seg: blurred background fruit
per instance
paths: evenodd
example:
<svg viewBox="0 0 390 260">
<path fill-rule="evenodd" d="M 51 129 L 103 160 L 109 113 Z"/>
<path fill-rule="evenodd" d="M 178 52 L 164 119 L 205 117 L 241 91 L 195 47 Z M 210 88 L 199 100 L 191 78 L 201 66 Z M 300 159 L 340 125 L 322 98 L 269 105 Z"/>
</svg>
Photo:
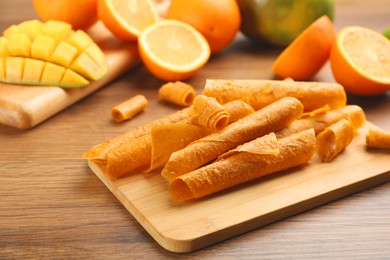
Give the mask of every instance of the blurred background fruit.
<svg viewBox="0 0 390 260">
<path fill-rule="evenodd" d="M 210 46 L 211 53 L 214 54 L 219 52 L 229 45 L 236 35 L 240 28 L 241 20 L 240 12 L 236 0 L 172 0 L 167 13 L 167 18 L 179 20 L 194 26 L 199 31 L 200 31 L 207 40 Z"/>
<path fill-rule="evenodd" d="M 242 20 L 241 31 L 248 37 L 256 41 L 278 46 L 284 47 L 290 44 L 301 32 L 322 15 L 326 15 L 332 19 L 334 15 L 334 0 L 264 0 L 260 1 L 256 0 L 237 0 L 240 9 Z"/>
<path fill-rule="evenodd" d="M 97 0 L 55 0 L 57 1 L 49 0 L 33 0 L 33 4 L 36 12 L 40 19 L 44 22 L 51 20 L 58 20 L 66 22 L 71 24 L 73 29 L 86 29 L 97 21 Z"/>
<path fill-rule="evenodd" d="M 386 38 L 387 37 L 390 41 L 390 27 L 389 27 L 385 30 L 384 34 Z"/>
</svg>

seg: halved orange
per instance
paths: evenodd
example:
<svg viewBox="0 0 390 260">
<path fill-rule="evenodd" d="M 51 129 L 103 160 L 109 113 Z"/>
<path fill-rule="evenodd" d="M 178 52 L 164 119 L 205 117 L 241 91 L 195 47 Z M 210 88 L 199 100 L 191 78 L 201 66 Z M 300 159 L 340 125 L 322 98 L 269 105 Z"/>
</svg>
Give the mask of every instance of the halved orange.
<svg viewBox="0 0 390 260">
<path fill-rule="evenodd" d="M 72 25 L 72 29 L 76 30 L 79 29 L 86 30 L 98 20 L 97 13 L 97 0 L 58 0 L 54 1 L 50 0 L 33 0 L 32 2 L 35 10 L 41 21 L 46 22 L 50 20 L 54 20 L 63 21 L 68 23 Z"/>
<path fill-rule="evenodd" d="M 158 21 L 159 17 L 153 3 L 149 0 L 98 0 L 98 17 L 115 36 L 126 41 L 136 41 L 141 31 Z"/>
<path fill-rule="evenodd" d="M 315 21 L 300 34 L 298 36 L 277 58 L 272 65 L 272 70 L 279 76 L 283 78 L 291 78 L 295 80 L 307 80 L 314 76 L 323 66 L 329 58 L 331 48 L 336 36 L 334 27 L 332 22 L 328 16 L 324 15 L 319 18 Z"/>
<path fill-rule="evenodd" d="M 382 94 L 390 89 L 390 40 L 381 34 L 368 28 L 356 26 L 349 26 L 344 28 L 338 33 L 336 41 L 331 50 L 330 61 L 331 68 L 336 81 L 342 85 L 348 92 L 359 95 L 368 96 Z"/>
<path fill-rule="evenodd" d="M 192 76 L 204 66 L 210 57 L 210 48 L 207 41 L 202 34 L 190 25 L 180 21 L 167 19 L 150 26 L 142 32 L 138 39 L 139 50 L 142 61 L 148 70 L 159 79 L 169 81 L 175 81 L 188 79 Z"/>
</svg>

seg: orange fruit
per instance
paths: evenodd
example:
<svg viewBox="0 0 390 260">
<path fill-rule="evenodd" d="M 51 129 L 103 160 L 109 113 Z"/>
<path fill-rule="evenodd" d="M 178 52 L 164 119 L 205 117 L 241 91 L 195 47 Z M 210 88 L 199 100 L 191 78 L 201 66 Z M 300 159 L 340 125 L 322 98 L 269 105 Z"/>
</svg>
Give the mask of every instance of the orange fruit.
<svg viewBox="0 0 390 260">
<path fill-rule="evenodd" d="M 295 80 L 306 80 L 312 77 L 319 71 L 329 58 L 331 48 L 336 36 L 334 27 L 332 21 L 325 14 L 316 20 L 300 34 L 298 36 L 277 58 L 272 65 L 272 70 L 279 76 L 283 78 L 287 78 L 289 77 Z"/>
<path fill-rule="evenodd" d="M 349 26 L 342 29 L 337 35 L 337 39 L 332 48 L 330 58 L 331 68 L 336 81 L 342 85 L 349 92 L 354 94 L 367 96 L 382 94 L 390 89 L 390 41 L 383 35 L 377 32 L 367 28 L 355 26 Z"/>
<path fill-rule="evenodd" d="M 49 0 L 33 0 L 33 4 L 36 12 L 39 18 L 44 22 L 51 20 L 57 20 L 66 22 L 72 25 L 73 29 L 80 29 L 84 30 L 91 26 L 98 20 L 97 15 L 97 0 L 55 0 L 57 1 Z"/>
<path fill-rule="evenodd" d="M 150 26 L 142 32 L 138 39 L 138 44 L 141 58 L 144 64 L 149 71 L 158 78 L 167 81 L 175 81 L 187 79 L 192 76 L 203 67 L 210 57 L 210 49 L 206 39 L 196 29 L 189 25 L 180 21 L 167 19 Z"/>
<path fill-rule="evenodd" d="M 141 31 L 158 21 L 159 17 L 153 3 L 149 0 L 98 0 L 98 17 L 102 20 L 105 25 L 114 35 L 120 39 L 131 42 L 136 41 Z"/>
<path fill-rule="evenodd" d="M 219 52 L 230 44 L 239 30 L 241 23 L 241 17 L 239 8 L 236 0 L 172 0 L 167 12 L 167 18 L 179 20 L 187 23 L 195 27 L 199 31 L 200 31 L 207 40 L 213 54 Z"/>
</svg>

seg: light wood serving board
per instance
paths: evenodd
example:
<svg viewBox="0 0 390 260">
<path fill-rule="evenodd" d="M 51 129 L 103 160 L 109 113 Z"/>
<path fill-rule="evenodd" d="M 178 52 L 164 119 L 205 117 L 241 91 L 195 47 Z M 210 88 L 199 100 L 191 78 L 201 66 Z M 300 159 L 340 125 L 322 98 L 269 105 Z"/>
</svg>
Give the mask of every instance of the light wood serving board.
<svg viewBox="0 0 390 260">
<path fill-rule="evenodd" d="M 281 172 L 219 193 L 203 199 L 185 203 L 179 203 L 172 200 L 167 189 L 168 184 L 160 174 L 161 168 L 149 174 L 137 174 L 113 181 L 108 178 L 99 166 L 89 161 L 89 166 L 97 176 L 157 242 L 165 249 L 175 252 L 189 252 L 210 245 L 312 208 L 371 187 L 390 181 L 390 152 L 383 150 L 367 150 L 365 143 L 365 132 L 371 123 L 367 123 L 364 128 L 360 129 L 350 146 L 330 163 L 321 163 L 315 155 L 309 165 Z"/>
<path fill-rule="evenodd" d="M 137 66 L 140 62 L 137 45 L 122 42 L 114 38 L 103 25 L 102 23 L 98 23 L 88 32 L 95 41 L 101 48 L 105 54 L 108 65 L 108 73 L 101 80 L 92 82 L 92 83 L 82 88 L 66 89 L 55 86 L 30 86 L 16 85 L 0 83 L 0 123 L 14 127 L 23 129 L 30 128 L 38 124 L 72 104 L 106 85 L 131 68 Z"/>
</svg>

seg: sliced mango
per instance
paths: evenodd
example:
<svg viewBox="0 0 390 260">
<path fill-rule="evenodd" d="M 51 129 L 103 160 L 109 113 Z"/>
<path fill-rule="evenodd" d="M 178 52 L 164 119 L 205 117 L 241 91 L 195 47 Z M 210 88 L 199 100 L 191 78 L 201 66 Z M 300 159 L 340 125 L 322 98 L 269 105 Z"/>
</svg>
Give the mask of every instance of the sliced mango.
<svg viewBox="0 0 390 260">
<path fill-rule="evenodd" d="M 69 43 L 62 41 L 57 46 L 50 58 L 49 61 L 54 63 L 65 67 L 69 67 L 76 56 L 78 52 L 76 48 L 69 44 Z"/>
<path fill-rule="evenodd" d="M 70 24 L 58 21 L 50 21 L 43 23 L 37 20 L 27 20 L 18 25 L 14 25 L 5 30 L 0 38 L 0 81 L 18 84 L 41 85 L 55 85 L 63 87 L 80 87 L 89 84 L 89 80 L 97 80 L 102 78 L 107 72 L 108 67 L 104 53 L 100 49 L 87 33 L 81 30 L 73 31 Z"/>
<path fill-rule="evenodd" d="M 21 82 L 23 73 L 24 62 L 24 58 L 18 57 L 6 57 L 5 60 L 5 81 L 11 83 L 17 82 Z"/>
<path fill-rule="evenodd" d="M 98 64 L 97 64 L 85 53 L 81 53 L 75 60 L 71 65 L 70 68 L 71 69 L 78 72 L 82 75 L 89 79 L 96 80 L 100 79 L 103 75 L 102 74 L 106 72 L 102 70 L 101 69 Z"/>
<path fill-rule="evenodd" d="M 84 52 L 82 51 L 90 45 L 95 43 L 93 41 L 88 34 L 81 30 L 78 30 L 76 31 L 68 37 L 66 41 L 71 45 L 78 49 L 79 53 Z"/>
<path fill-rule="evenodd" d="M 51 85 L 55 85 L 59 83 L 57 82 L 60 82 L 63 76 L 66 69 L 64 67 L 54 64 L 50 62 L 46 62 L 45 65 L 41 78 L 40 82 L 43 84 Z"/>
<path fill-rule="evenodd" d="M 41 35 L 37 35 L 32 43 L 31 48 L 31 57 L 36 59 L 45 60 L 49 60 L 53 51 L 54 51 L 56 44 L 55 40 L 49 36 L 43 35 L 39 34 Z"/>
<path fill-rule="evenodd" d="M 34 59 L 26 58 L 24 64 L 24 66 L 22 80 L 25 83 L 36 85 L 40 83 L 41 76 L 44 69 L 45 65 L 46 62 L 40 60 Z"/>
<path fill-rule="evenodd" d="M 28 57 L 30 56 L 31 42 L 31 41 L 27 34 L 23 33 L 18 33 L 20 34 L 14 34 L 7 37 L 8 41 L 7 46 L 7 51 L 11 56 Z"/>
<path fill-rule="evenodd" d="M 69 36 L 72 32 L 72 28 L 70 24 L 65 22 L 59 21 L 50 20 L 45 23 L 42 26 L 41 30 L 41 34 L 48 36 L 53 39 L 58 43 Z"/>
<path fill-rule="evenodd" d="M 60 85 L 64 87 L 72 87 L 80 85 L 87 85 L 89 82 L 83 77 L 76 73 L 72 70 L 67 68 L 61 80 Z"/>
<path fill-rule="evenodd" d="M 5 58 L 0 56 L 0 81 L 4 79 L 5 77 Z"/>
<path fill-rule="evenodd" d="M 95 44 L 90 44 L 84 51 L 87 55 L 99 65 L 102 70 L 104 70 L 106 67 L 107 69 L 107 64 L 105 56 L 102 50 Z"/>
<path fill-rule="evenodd" d="M 7 50 L 8 40 L 6 37 L 0 37 L 0 57 L 5 57 L 10 56 L 10 55 Z"/>
<path fill-rule="evenodd" d="M 41 32 L 42 24 L 43 23 L 38 20 L 28 20 L 19 24 L 18 26 L 21 31 L 27 34 L 32 42 L 36 35 L 37 35 Z"/>
<path fill-rule="evenodd" d="M 10 35 L 22 33 L 22 31 L 19 27 L 18 25 L 13 25 L 9 27 L 3 32 L 3 34 L 5 37 L 9 37 Z"/>
</svg>

